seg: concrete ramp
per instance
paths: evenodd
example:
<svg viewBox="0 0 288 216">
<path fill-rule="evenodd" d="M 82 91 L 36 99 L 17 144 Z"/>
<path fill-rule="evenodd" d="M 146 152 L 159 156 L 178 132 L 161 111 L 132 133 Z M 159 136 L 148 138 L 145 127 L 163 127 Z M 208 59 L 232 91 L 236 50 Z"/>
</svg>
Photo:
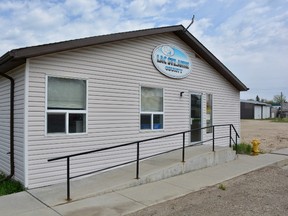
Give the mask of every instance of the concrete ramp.
<svg viewBox="0 0 288 216">
<path fill-rule="evenodd" d="M 140 166 L 139 179 L 136 179 L 136 165 L 135 163 L 91 176 L 71 181 L 71 200 L 70 202 L 91 197 L 140 185 L 161 180 L 193 171 L 225 163 L 236 159 L 236 153 L 230 147 L 216 147 L 214 152 L 212 151 L 212 147 L 207 145 L 201 145 L 190 147 L 185 149 L 185 162 L 181 162 L 182 158 L 182 150 L 179 150 L 153 157 L 140 162 Z M 30 193 L 48 205 L 53 206 L 60 205 L 66 203 L 66 182 L 60 184 L 29 190 Z"/>
<path fill-rule="evenodd" d="M 203 146 L 195 146 L 185 149 L 185 163 L 181 162 L 181 157 L 182 151 L 180 150 L 159 156 L 149 159 L 145 161 L 141 162 L 140 169 L 140 178 L 137 183 L 141 184 L 146 183 L 157 181 L 178 175 L 179 175 L 196 170 L 213 166 L 231 161 L 236 159 L 236 152 L 230 148 L 226 147 L 219 147 L 213 152 L 210 146 L 201 145 Z M 144 168 L 144 171 L 141 175 L 141 168 Z M 150 167 L 150 169 L 146 169 L 146 165 Z"/>
</svg>

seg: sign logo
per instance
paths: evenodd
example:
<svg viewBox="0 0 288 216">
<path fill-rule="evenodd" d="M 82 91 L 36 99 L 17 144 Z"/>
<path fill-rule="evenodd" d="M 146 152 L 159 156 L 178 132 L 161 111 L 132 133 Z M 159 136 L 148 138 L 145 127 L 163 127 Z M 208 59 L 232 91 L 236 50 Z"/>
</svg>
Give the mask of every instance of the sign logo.
<svg viewBox="0 0 288 216">
<path fill-rule="evenodd" d="M 189 57 L 184 51 L 177 47 L 173 45 L 167 44 L 163 44 L 165 45 L 160 45 L 156 47 L 153 51 L 152 56 L 152 61 L 154 65 L 160 72 L 169 77 L 179 79 L 187 77 L 192 71 L 192 63 Z"/>
</svg>

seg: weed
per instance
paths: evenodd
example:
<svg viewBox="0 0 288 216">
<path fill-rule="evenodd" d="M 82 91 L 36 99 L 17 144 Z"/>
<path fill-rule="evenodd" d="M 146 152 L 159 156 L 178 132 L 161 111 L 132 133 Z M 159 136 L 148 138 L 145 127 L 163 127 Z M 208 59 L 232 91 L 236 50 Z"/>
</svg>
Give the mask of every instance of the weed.
<svg viewBox="0 0 288 216">
<path fill-rule="evenodd" d="M 218 187 L 218 189 L 225 190 L 226 190 L 226 186 L 222 184 L 221 183 Z"/>
<path fill-rule="evenodd" d="M 6 195 L 14 193 L 23 191 L 24 189 L 24 188 L 21 183 L 15 180 L 11 179 L 5 179 L 6 176 L 4 174 L 0 173 L 0 180 L 3 180 L 0 183 L 0 196 Z"/>
<path fill-rule="evenodd" d="M 252 145 L 247 143 L 241 143 L 237 145 L 237 152 L 239 154 L 246 154 L 250 155 L 252 151 Z M 233 145 L 233 150 L 235 150 L 236 152 L 236 145 Z"/>
</svg>

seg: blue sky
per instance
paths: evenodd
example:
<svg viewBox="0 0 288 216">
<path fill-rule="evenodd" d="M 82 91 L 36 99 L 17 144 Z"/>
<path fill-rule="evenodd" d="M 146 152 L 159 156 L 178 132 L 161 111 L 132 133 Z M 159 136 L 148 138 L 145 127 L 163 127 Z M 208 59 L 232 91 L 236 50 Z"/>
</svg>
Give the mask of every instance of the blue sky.
<svg viewBox="0 0 288 216">
<path fill-rule="evenodd" d="M 0 56 L 12 49 L 28 46 L 98 35 L 133 30 L 181 24 L 187 27 L 193 14 L 195 15 L 195 22 L 188 30 L 201 42 L 239 78 L 243 82 L 251 89 L 247 92 L 241 94 L 241 99 L 255 98 L 258 94 L 260 98 L 271 99 L 282 91 L 288 100 L 288 0 L 184 0 L 178 1 L 174 0 L 0 0 Z"/>
</svg>

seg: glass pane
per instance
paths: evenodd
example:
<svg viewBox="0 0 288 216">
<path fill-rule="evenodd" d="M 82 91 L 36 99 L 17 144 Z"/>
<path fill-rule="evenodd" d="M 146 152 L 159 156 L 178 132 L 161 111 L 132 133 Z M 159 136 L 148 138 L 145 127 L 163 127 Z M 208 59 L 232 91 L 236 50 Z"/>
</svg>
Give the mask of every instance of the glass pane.
<svg viewBox="0 0 288 216">
<path fill-rule="evenodd" d="M 86 114 L 69 114 L 69 133 L 85 133 L 86 131 Z"/>
<path fill-rule="evenodd" d="M 141 129 L 151 129 L 151 122 L 152 124 L 151 119 L 151 114 L 141 114 L 141 121 L 140 126 L 141 124 Z"/>
<path fill-rule="evenodd" d="M 206 126 L 209 127 L 207 126 L 212 126 L 212 96 L 211 94 L 207 94 L 206 101 Z M 207 129 L 206 132 L 208 133 L 212 133 L 212 127 L 208 128 Z"/>
<path fill-rule="evenodd" d="M 191 130 L 194 130 L 192 131 L 191 132 L 191 142 L 194 142 L 201 141 L 201 130 L 197 130 L 201 128 L 201 121 L 202 123 L 201 114 L 201 95 L 197 95 L 191 94 Z"/>
<path fill-rule="evenodd" d="M 158 112 L 163 112 L 163 89 L 152 88 L 146 87 L 141 87 L 141 111 Z"/>
<path fill-rule="evenodd" d="M 63 133 L 67 132 L 65 130 L 66 127 L 65 124 L 65 113 L 48 113 L 47 116 L 47 133 Z"/>
<path fill-rule="evenodd" d="M 153 117 L 153 129 L 163 129 L 163 115 L 161 114 L 154 114 Z"/>
<path fill-rule="evenodd" d="M 69 79 L 52 77 L 48 77 L 48 109 L 82 109 L 80 110 L 86 109 L 86 80 Z"/>
</svg>

